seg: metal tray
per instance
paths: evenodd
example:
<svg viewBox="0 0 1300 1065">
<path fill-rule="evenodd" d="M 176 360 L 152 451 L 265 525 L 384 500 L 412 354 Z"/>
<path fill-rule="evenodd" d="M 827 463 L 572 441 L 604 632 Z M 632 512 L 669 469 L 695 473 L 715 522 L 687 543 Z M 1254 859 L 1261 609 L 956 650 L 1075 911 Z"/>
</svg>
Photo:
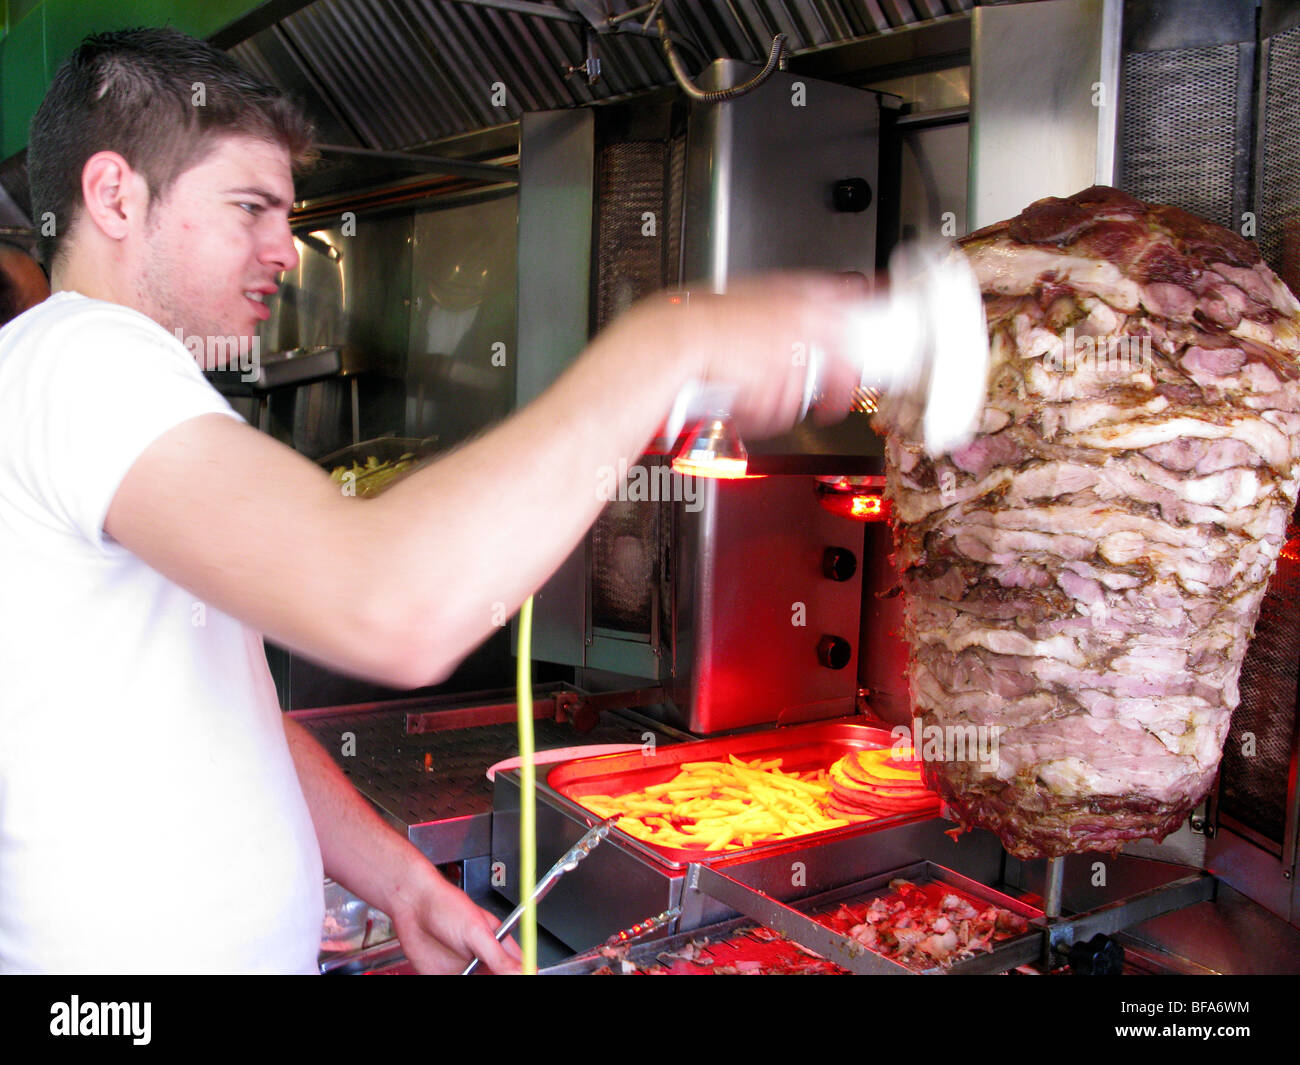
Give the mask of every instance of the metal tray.
<svg viewBox="0 0 1300 1065">
<path fill-rule="evenodd" d="M 860 974 L 948 975 L 1003 972 L 1035 961 L 1042 955 L 1044 919 L 1041 911 L 932 861 L 923 861 L 786 906 L 714 869 L 702 866 L 692 867 L 686 890 L 701 891 L 847 969 Z M 845 903 L 865 902 L 890 891 L 889 884 L 899 878 L 921 885 L 937 881 L 967 896 L 1014 912 L 1032 922 L 1029 931 L 999 943 L 993 950 L 947 966 L 924 967 L 891 959 L 816 921 L 813 917 Z"/>
<path fill-rule="evenodd" d="M 886 728 L 843 721 L 787 727 L 677 745 L 648 754 L 639 751 L 560 763 L 547 774 L 545 785 L 580 808 L 592 821 L 600 818 L 581 804 L 583 795 L 617 795 L 671 780 L 684 762 L 726 761 L 730 754 L 740 758 L 782 756 L 782 770 L 800 772 L 829 768 L 836 760 L 855 750 L 888 747 L 895 739 Z M 802 847 L 825 839 L 934 818 L 934 812 L 900 814 L 855 822 L 843 827 L 788 838 L 764 841 L 747 848 L 710 852 L 701 848 L 683 849 L 668 847 L 635 838 L 616 829 L 610 836 L 671 866 L 680 868 L 694 862 L 735 859 L 793 844 Z"/>
<path fill-rule="evenodd" d="M 697 944 L 708 941 L 708 952 L 718 961 L 714 951 L 735 948 L 734 952 L 741 953 L 746 949 L 746 940 L 759 926 L 750 918 L 740 917 L 665 938 L 649 940 L 631 945 L 627 951 L 627 958 L 643 969 L 662 964 L 661 956 L 678 952 L 693 942 Z M 594 949 L 541 970 L 539 975 L 592 975 L 605 966 L 611 964 L 611 960 Z M 692 966 L 685 971 L 668 973 L 668 975 L 717 975 L 715 970 L 701 966 Z M 841 970 L 842 974 L 848 975 L 848 970 Z"/>
<path fill-rule="evenodd" d="M 1042 952 L 1044 925 L 1042 911 L 931 861 L 922 861 L 859 882 L 785 905 L 705 865 L 692 865 L 687 877 L 687 892 L 702 892 L 743 915 L 672 937 L 635 946 L 628 951 L 629 959 L 642 965 L 654 965 L 658 955 L 681 948 L 691 940 L 707 938 L 716 943 L 742 934 L 757 925 L 774 930 L 845 970 L 856 974 L 947 975 L 1003 972 L 1037 961 Z M 890 882 L 902 878 L 920 885 L 938 883 L 973 900 L 996 905 L 1024 917 L 1032 925 L 1026 932 L 998 943 L 993 950 L 949 965 L 928 967 L 891 960 L 813 919 L 843 904 L 863 903 L 890 892 Z M 588 974 L 605 965 L 608 959 L 594 950 L 547 970 L 556 975 Z"/>
<path fill-rule="evenodd" d="M 260 357 L 251 377 L 235 369 L 217 369 L 206 371 L 207 379 L 224 395 L 246 396 L 261 394 L 281 388 L 305 384 L 339 375 L 343 367 L 343 351 L 338 347 L 322 347 L 292 349 L 269 353 Z"/>
</svg>

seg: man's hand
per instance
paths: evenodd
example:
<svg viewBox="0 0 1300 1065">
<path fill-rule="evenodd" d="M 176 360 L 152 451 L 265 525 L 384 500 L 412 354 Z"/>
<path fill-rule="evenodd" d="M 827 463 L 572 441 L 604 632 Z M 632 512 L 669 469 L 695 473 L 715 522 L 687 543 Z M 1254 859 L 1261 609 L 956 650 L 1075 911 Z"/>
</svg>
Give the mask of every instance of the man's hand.
<svg viewBox="0 0 1300 1065">
<path fill-rule="evenodd" d="M 415 882 L 398 893 L 398 901 L 389 913 L 406 956 L 418 972 L 425 974 L 455 974 L 461 972 L 475 955 L 481 959 L 481 971 L 515 974 L 520 973 L 520 952 L 516 943 L 508 938 L 503 945 L 493 937 L 500 920 L 475 904 L 462 892 L 446 881 L 433 866 L 427 864 L 415 870 Z"/>
</svg>

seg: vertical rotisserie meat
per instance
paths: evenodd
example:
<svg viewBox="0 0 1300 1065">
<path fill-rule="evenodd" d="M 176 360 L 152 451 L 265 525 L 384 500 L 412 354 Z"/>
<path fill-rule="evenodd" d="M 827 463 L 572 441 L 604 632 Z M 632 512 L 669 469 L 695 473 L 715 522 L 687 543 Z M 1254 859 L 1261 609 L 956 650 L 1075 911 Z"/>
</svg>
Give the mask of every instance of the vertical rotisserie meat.
<svg viewBox="0 0 1300 1065">
<path fill-rule="evenodd" d="M 1208 792 L 1238 696 L 1239 669 L 1296 500 L 1300 466 L 1300 305 L 1245 239 L 1174 207 L 1147 205 L 1113 189 L 1096 187 L 1066 199 L 1046 199 L 961 241 L 985 294 L 991 353 L 987 408 L 976 440 L 954 453 L 931 460 L 907 425 L 894 425 L 887 448 L 896 555 L 905 596 L 912 704 L 928 778 L 965 825 L 991 828 L 1017 857 L 1116 849 L 1127 839 L 1166 837 Z"/>
</svg>

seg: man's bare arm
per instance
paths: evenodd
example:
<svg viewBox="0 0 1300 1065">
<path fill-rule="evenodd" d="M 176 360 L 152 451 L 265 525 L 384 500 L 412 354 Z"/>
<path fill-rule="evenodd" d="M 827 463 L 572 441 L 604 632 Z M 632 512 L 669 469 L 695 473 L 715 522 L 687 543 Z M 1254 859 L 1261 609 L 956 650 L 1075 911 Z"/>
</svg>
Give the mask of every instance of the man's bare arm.
<svg viewBox="0 0 1300 1065">
<path fill-rule="evenodd" d="M 827 339 L 844 298 L 828 283 L 790 279 L 753 285 L 706 307 L 641 306 L 614 324 L 547 393 L 495 429 L 369 501 L 345 498 L 316 465 L 263 435 L 220 415 L 201 417 L 177 426 L 147 449 L 124 478 L 104 522 L 108 534 L 174 582 L 288 647 L 335 669 L 412 688 L 441 679 L 554 571 L 602 508 L 600 471 L 641 454 L 682 383 L 693 375 L 726 380 L 739 390 L 734 410 L 746 431 L 773 432 L 792 423 L 804 390 L 802 364 L 791 354 Z M 842 374 L 829 385 L 842 407 L 853 382 Z"/>
<path fill-rule="evenodd" d="M 349 782 L 330 756 L 297 722 L 285 716 L 284 727 L 295 766 L 316 829 L 326 873 L 350 891 L 389 914 L 409 960 L 422 972 L 458 972 L 477 954 L 492 972 L 517 971 L 518 961 L 493 936 L 497 921 L 446 880 L 407 839 L 386 824 Z"/>
</svg>

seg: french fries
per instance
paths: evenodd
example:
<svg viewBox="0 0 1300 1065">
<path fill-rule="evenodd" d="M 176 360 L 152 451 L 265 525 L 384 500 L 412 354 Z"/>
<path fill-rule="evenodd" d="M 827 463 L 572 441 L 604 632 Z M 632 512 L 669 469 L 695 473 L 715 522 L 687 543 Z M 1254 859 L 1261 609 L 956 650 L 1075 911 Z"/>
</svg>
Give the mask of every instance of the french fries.
<svg viewBox="0 0 1300 1065">
<path fill-rule="evenodd" d="M 354 461 L 351 468 L 340 466 L 335 467 L 329 475 L 336 484 L 344 485 L 347 478 L 351 478 L 357 496 L 361 498 L 370 498 L 379 494 L 403 473 L 415 465 L 415 454 L 407 452 L 400 456 L 397 460 L 381 463 L 376 456 L 369 456 L 364 466 Z"/>
<path fill-rule="evenodd" d="M 829 816 L 824 808 L 831 795 L 831 781 L 827 770 L 802 773 L 782 772 L 780 758 L 744 761 L 732 755 L 726 763 L 713 761 L 682 763 L 676 778 L 622 795 L 573 795 L 574 800 L 602 818 L 617 817 L 616 827 L 639 840 L 675 849 L 714 852 L 742 849 L 763 842 L 799 836 L 851 824 L 851 819 Z"/>
</svg>

